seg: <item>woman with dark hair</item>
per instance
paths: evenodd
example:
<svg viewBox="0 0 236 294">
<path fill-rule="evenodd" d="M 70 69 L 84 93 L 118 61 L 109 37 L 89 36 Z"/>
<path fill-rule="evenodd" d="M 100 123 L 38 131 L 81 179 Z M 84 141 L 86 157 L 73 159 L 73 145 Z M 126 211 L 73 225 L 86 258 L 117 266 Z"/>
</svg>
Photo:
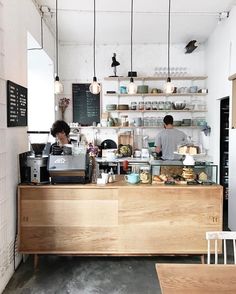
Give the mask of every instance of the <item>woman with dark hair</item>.
<svg viewBox="0 0 236 294">
<path fill-rule="evenodd" d="M 58 120 L 54 122 L 51 129 L 51 135 L 56 138 L 57 142 L 56 142 L 51 146 L 50 153 L 52 152 L 54 146 L 59 146 L 61 147 L 66 144 L 71 144 L 74 140 L 69 138 L 70 128 L 70 127 L 65 121 L 61 120 Z"/>
</svg>

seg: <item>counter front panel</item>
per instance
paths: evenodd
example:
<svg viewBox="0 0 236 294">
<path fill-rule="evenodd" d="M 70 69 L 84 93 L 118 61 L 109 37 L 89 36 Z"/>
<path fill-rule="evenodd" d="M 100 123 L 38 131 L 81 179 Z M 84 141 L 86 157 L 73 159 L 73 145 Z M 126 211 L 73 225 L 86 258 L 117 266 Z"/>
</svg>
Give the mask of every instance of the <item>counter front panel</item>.
<svg viewBox="0 0 236 294">
<path fill-rule="evenodd" d="M 133 185 L 122 182 L 117 182 L 103 186 L 98 186 L 93 184 L 83 185 L 56 185 L 34 186 L 20 185 L 18 189 L 19 211 L 19 251 L 25 253 L 42 253 L 94 255 L 133 255 L 166 254 L 202 254 L 207 252 L 207 244 L 205 237 L 205 231 L 222 230 L 222 187 L 218 185 L 204 186 L 190 186 L 184 185 L 172 186 L 144 184 Z"/>
</svg>

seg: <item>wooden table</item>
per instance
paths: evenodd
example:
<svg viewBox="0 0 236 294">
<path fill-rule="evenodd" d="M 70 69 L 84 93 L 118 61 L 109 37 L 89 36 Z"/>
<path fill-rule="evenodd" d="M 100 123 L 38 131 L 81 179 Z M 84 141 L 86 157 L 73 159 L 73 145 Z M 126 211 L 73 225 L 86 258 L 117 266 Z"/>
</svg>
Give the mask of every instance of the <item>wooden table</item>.
<svg viewBox="0 0 236 294">
<path fill-rule="evenodd" d="M 202 294 L 210 293 L 214 294 L 229 293 L 236 294 L 236 265 L 224 265 L 220 264 L 216 265 L 212 264 L 211 265 L 203 264 L 168 264 L 156 264 L 156 268 L 160 284 L 162 294 L 193 294 L 197 293 Z"/>
</svg>

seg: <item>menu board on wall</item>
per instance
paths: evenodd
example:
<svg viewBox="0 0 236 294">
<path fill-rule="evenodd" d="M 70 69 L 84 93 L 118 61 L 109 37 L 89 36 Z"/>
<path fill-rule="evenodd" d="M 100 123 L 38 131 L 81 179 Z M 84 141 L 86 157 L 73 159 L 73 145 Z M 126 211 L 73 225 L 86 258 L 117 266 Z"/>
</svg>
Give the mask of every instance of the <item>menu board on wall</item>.
<svg viewBox="0 0 236 294">
<path fill-rule="evenodd" d="M 26 88 L 8 80 L 7 83 L 7 126 L 10 127 L 23 126 L 27 126 L 27 88 Z"/>
<path fill-rule="evenodd" d="M 85 83 L 77 83 L 72 85 L 73 107 L 73 121 L 78 123 L 83 126 L 90 126 L 94 124 L 96 121 L 96 125 L 100 120 L 100 94 L 92 94 L 89 90 L 89 85 L 91 84 Z"/>
</svg>

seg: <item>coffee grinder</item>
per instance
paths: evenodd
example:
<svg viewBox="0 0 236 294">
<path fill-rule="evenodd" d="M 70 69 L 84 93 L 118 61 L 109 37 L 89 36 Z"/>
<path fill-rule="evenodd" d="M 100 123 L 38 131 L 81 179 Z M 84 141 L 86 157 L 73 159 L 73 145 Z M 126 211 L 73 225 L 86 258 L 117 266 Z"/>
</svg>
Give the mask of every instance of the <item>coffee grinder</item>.
<svg viewBox="0 0 236 294">
<path fill-rule="evenodd" d="M 27 131 L 28 136 L 31 147 L 31 154 L 27 156 L 27 160 L 26 163 L 28 170 L 28 178 L 29 182 L 35 184 L 39 184 L 48 183 L 49 181 L 49 174 L 47 169 L 48 155 L 43 154 L 43 151 L 48 141 L 49 132 L 47 131 Z"/>
</svg>

